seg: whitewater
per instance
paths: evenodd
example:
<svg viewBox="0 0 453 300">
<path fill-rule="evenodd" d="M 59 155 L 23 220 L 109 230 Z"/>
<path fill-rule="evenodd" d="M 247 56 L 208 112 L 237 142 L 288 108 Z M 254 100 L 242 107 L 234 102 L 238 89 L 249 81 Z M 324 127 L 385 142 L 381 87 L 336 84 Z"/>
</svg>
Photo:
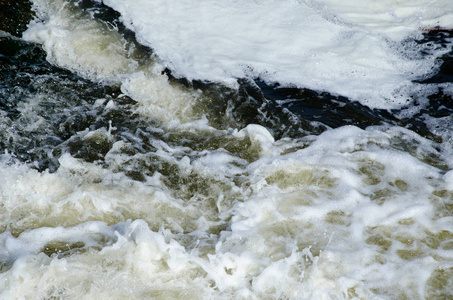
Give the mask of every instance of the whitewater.
<svg viewBox="0 0 453 300">
<path fill-rule="evenodd" d="M 440 76 L 453 50 L 453 7 L 450 0 L 344 0 L 252 0 L 201 1 L 175 0 L 96 0 L 90 1 L 32 0 L 36 16 L 20 39 L 0 33 L 0 57 L 7 71 L 2 78 L 0 116 L 0 299 L 448 299 L 453 297 L 453 126 L 453 81 Z"/>
</svg>

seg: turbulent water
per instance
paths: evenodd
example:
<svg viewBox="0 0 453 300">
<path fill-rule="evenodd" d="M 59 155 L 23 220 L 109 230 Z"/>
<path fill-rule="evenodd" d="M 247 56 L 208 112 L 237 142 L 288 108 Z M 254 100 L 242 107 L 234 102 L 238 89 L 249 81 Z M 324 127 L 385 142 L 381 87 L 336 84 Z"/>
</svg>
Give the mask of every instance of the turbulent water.
<svg viewBox="0 0 453 300">
<path fill-rule="evenodd" d="M 453 293 L 453 29 L 453 6 L 450 0 L 343 0 L 205 0 L 201 1 L 175 0 L 33 0 L 36 17 L 20 39 L 0 32 L 0 299 L 452 299 Z"/>
</svg>

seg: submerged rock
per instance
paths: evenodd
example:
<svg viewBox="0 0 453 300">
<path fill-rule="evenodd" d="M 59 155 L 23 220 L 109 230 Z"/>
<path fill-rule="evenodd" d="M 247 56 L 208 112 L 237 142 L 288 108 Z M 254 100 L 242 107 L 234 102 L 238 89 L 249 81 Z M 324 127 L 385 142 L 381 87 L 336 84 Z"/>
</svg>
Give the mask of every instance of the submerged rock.
<svg viewBox="0 0 453 300">
<path fill-rule="evenodd" d="M 28 24 L 33 16 L 33 13 L 31 9 L 31 4 L 29 0 L 0 0 L 0 30 L 5 31 L 13 35 L 17 36 L 21 36 L 22 32 L 26 30 Z"/>
</svg>

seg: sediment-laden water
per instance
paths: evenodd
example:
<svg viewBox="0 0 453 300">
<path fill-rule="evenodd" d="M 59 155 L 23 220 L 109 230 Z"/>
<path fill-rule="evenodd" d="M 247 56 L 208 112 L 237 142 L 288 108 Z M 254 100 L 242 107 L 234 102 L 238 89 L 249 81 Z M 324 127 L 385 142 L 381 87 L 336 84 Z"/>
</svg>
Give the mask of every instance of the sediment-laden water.
<svg viewBox="0 0 453 300">
<path fill-rule="evenodd" d="M 450 299 L 453 295 L 453 30 L 453 6 L 449 0 L 357 1 L 310 0 L 214 1 L 107 0 L 101 1 L 33 0 L 35 16 L 21 38 L 0 32 L 0 299 Z"/>
</svg>

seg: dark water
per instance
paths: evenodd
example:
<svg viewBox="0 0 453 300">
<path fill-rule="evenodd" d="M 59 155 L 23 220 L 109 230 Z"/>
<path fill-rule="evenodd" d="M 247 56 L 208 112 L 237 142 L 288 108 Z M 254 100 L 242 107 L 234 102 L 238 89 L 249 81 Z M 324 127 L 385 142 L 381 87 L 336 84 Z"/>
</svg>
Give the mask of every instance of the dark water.
<svg viewBox="0 0 453 300">
<path fill-rule="evenodd" d="M 453 90 L 447 85 L 453 81 L 453 30 L 426 31 L 421 39 L 404 41 L 408 46 L 416 44 L 422 46 L 414 56 L 427 56 L 440 49 L 448 50 L 440 59 L 439 67 L 427 78 L 420 78 L 421 92 L 412 96 L 407 105 L 395 110 L 372 109 L 355 100 L 321 91 L 284 86 L 257 78 L 238 78 L 238 89 L 229 88 L 214 82 L 194 81 L 176 77 L 170 68 L 163 71 L 174 88 L 201 92 L 204 100 L 194 105 L 208 121 L 198 130 L 165 126 L 164 121 L 138 113 L 141 103 L 125 95 L 118 84 L 94 81 L 50 63 L 42 46 L 8 35 L 0 35 L 0 147 L 3 179 L 0 186 L 0 215 L 5 216 L 0 227 L 0 285 L 6 286 L 0 294 L 18 298 L 31 293 L 50 299 L 96 297 L 98 292 L 120 298 L 132 294 L 138 298 L 189 299 L 200 297 L 233 299 L 245 290 L 254 298 L 297 299 L 296 293 L 306 289 L 307 299 L 323 289 L 310 283 L 316 278 L 327 285 L 340 278 L 324 295 L 348 298 L 374 296 L 389 299 L 426 295 L 430 299 L 450 299 L 453 269 L 448 251 L 452 250 L 453 176 L 451 170 L 451 129 L 453 125 Z M 154 51 L 139 44 L 134 34 L 123 26 L 118 13 L 96 1 L 83 0 L 70 3 L 107 28 L 117 31 L 147 61 Z M 253 138 L 237 133 L 250 124 L 258 124 L 266 128 L 276 141 L 264 156 L 260 152 L 269 140 L 253 145 Z M 425 278 L 409 278 L 403 288 L 395 279 L 421 266 L 433 266 L 422 270 Z M 240 288 L 223 285 L 235 277 Z M 265 287 L 275 285 L 275 291 L 269 295 Z M 357 275 L 352 283 L 340 280 Z"/>
<path fill-rule="evenodd" d="M 148 125 L 137 116 L 129 115 L 130 108 L 135 102 L 127 97 L 120 97 L 119 87 L 92 82 L 66 70 L 55 66 L 46 61 L 46 54 L 39 45 L 8 36 L 0 37 L 0 99 L 2 136 L 0 140 L 1 150 L 14 154 L 20 161 L 27 162 L 42 170 L 48 168 L 54 171 L 58 166 L 57 159 L 61 153 L 68 151 L 75 156 L 91 161 L 102 159 L 114 141 L 82 142 L 78 134 L 86 129 L 93 130 L 109 127 L 109 120 L 116 125 L 114 140 L 126 139 L 124 132 L 131 132 L 139 128 L 145 132 Z M 436 142 L 442 142 L 442 137 L 438 134 L 439 124 L 436 131 L 426 125 L 434 120 L 452 116 L 453 110 L 453 96 L 441 88 L 421 101 L 414 98 L 407 107 L 396 110 L 371 109 L 354 100 L 324 92 L 288 87 L 266 83 L 259 79 L 239 79 L 240 86 L 238 90 L 233 90 L 208 82 L 189 82 L 184 79 L 173 77 L 170 70 L 165 71 L 174 83 L 194 89 L 200 89 L 212 99 L 209 109 L 208 119 L 219 127 L 244 127 L 249 124 L 259 124 L 265 127 L 278 139 L 285 137 L 296 138 L 311 134 L 318 134 L 327 129 L 348 125 L 353 125 L 363 128 L 374 125 L 400 125 Z M 134 34 L 123 27 L 119 21 L 119 14 L 111 9 L 96 2 L 79 0 L 79 6 L 101 21 L 119 29 L 128 40 L 137 45 Z M 426 46 L 426 52 L 419 55 L 427 55 L 430 49 L 448 47 L 453 37 L 453 30 L 426 31 L 423 39 L 415 42 Z M 442 63 L 436 74 L 419 82 L 425 85 L 453 82 L 453 51 L 441 56 Z M 105 111 L 109 99 L 114 99 L 118 105 L 116 109 Z M 234 119 L 226 121 L 222 118 L 228 109 Z M 95 101 L 101 98 L 107 99 L 100 105 L 94 106 Z M 31 110 L 24 111 L 26 103 L 33 103 Z M 142 151 L 148 151 L 145 143 L 141 144 Z M 151 49 L 143 48 L 145 52 L 152 53 Z M 409 107 L 411 114 L 404 113 Z"/>
</svg>

